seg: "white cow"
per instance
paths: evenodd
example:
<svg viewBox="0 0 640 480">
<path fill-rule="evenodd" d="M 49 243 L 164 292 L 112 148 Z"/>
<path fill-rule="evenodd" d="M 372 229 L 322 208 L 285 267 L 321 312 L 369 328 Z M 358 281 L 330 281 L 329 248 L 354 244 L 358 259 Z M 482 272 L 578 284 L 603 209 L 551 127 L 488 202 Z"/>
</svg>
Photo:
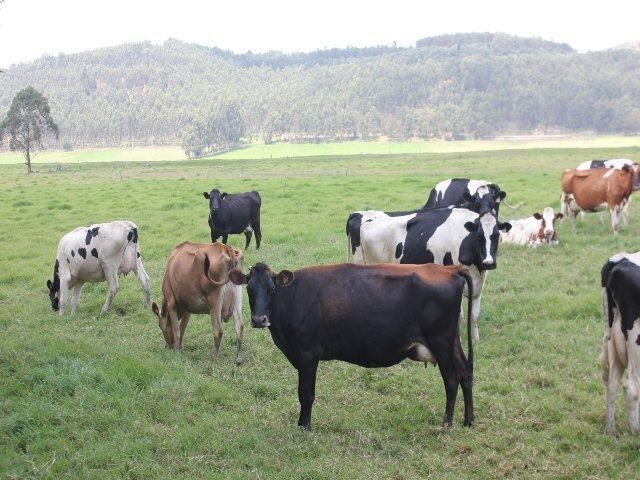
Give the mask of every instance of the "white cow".
<svg viewBox="0 0 640 480">
<path fill-rule="evenodd" d="M 626 392 L 627 396 L 629 429 L 632 434 L 640 433 L 640 318 L 640 252 L 629 254 L 625 252 L 611 257 L 601 270 L 601 283 L 604 307 L 605 329 L 600 360 L 602 369 L 602 379 L 605 386 L 606 400 L 605 432 L 614 436 L 616 431 L 614 420 L 615 401 L 625 369 L 627 370 Z"/>
<path fill-rule="evenodd" d="M 139 251 L 137 226 L 131 221 L 115 221 L 110 223 L 96 224 L 86 227 L 79 227 L 62 237 L 59 243 L 54 268 L 53 281 L 47 281 L 52 308 L 63 316 L 69 290 L 74 290 L 71 306 L 72 314 L 76 310 L 84 283 L 89 282 L 93 283 L 107 281 L 109 288 L 108 295 L 102 309 L 102 315 L 107 313 L 111 303 L 119 288 L 118 275 L 134 271 L 143 289 L 147 308 L 151 309 L 151 299 L 148 276 L 143 266 Z"/>
<path fill-rule="evenodd" d="M 511 243 L 521 245 L 536 247 L 540 245 L 558 245 L 557 233 L 555 229 L 554 221 L 564 218 L 562 213 L 555 213 L 552 207 L 546 207 L 541 215 L 538 211 L 531 216 L 520 220 L 509 220 L 512 227 L 508 232 L 501 231 L 500 235 L 502 243 Z"/>
</svg>

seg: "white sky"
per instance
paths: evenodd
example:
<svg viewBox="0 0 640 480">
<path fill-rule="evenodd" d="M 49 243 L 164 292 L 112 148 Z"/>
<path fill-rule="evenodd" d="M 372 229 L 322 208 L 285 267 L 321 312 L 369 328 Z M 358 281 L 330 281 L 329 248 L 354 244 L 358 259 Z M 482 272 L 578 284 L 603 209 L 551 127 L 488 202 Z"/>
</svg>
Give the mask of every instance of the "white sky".
<svg viewBox="0 0 640 480">
<path fill-rule="evenodd" d="M 240 52 L 262 52 L 270 50 L 305 51 L 332 47 L 390 45 L 395 40 L 399 46 L 411 46 L 420 38 L 446 33 L 471 32 L 500 32 L 564 42 L 581 51 L 606 49 L 629 41 L 640 41 L 640 0 L 526 0 L 386 0 L 315 0 L 228 1 L 202 0 L 5 0 L 0 5 L 0 67 L 35 59 L 45 54 L 69 53 L 145 40 L 160 43 L 169 38 Z"/>
</svg>

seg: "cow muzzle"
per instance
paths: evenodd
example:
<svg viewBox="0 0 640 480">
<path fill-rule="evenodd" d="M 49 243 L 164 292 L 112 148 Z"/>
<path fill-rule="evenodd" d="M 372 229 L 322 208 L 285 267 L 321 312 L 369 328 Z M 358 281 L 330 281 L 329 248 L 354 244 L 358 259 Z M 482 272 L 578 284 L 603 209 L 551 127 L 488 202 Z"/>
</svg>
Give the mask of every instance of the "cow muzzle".
<svg viewBox="0 0 640 480">
<path fill-rule="evenodd" d="M 252 327 L 257 328 L 264 328 L 270 326 L 270 322 L 268 316 L 266 315 L 256 315 L 251 317 L 251 319 Z"/>
<path fill-rule="evenodd" d="M 496 264 L 494 261 L 491 261 L 487 262 L 483 262 L 482 266 L 483 270 L 491 270 L 496 269 Z"/>
</svg>

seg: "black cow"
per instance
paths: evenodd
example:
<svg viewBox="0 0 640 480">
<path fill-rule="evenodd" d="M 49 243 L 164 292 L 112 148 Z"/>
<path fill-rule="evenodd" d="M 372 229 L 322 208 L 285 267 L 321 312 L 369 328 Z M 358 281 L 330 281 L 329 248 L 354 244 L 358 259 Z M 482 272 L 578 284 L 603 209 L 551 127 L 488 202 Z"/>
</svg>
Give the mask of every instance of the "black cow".
<svg viewBox="0 0 640 480">
<path fill-rule="evenodd" d="M 472 393 L 473 353 L 470 339 L 468 362 L 461 348 L 458 321 L 465 281 L 472 290 L 471 280 L 465 267 L 445 267 L 434 265 L 387 265 L 365 266 L 346 264 L 309 267 L 293 272 L 284 270 L 276 275 L 265 264 L 260 263 L 252 267 L 247 275 L 236 269 L 229 272 L 229 279 L 236 284 L 246 283 L 252 317 L 252 326 L 258 328 L 269 327 L 274 342 L 298 371 L 298 394 L 301 407 L 298 425 L 305 429 L 310 429 L 311 411 L 315 394 L 316 372 L 320 360 L 340 360 L 370 368 L 392 366 L 408 358 L 417 361 L 438 363 L 447 396 L 443 426 L 451 426 L 458 387 L 461 383 L 465 403 L 464 426 L 471 426 L 474 419 Z"/>
<path fill-rule="evenodd" d="M 261 198 L 258 192 L 254 191 L 236 194 L 221 193 L 218 189 L 213 189 L 210 193 L 204 192 L 203 196 L 209 200 L 210 210 L 208 221 L 211 232 L 211 241 L 214 242 L 222 235 L 222 243 L 227 244 L 228 234 L 236 234 L 244 232 L 246 239 L 245 249 L 247 249 L 252 237 L 252 232 L 255 232 L 256 249 L 259 249 L 261 240 L 260 219 Z"/>
<path fill-rule="evenodd" d="M 479 180 L 456 178 L 442 181 L 435 186 L 431 191 L 427 201 L 423 208 L 425 209 L 430 208 L 443 207 L 473 203 L 474 205 L 473 209 L 479 213 L 483 213 L 489 209 L 494 209 L 496 214 L 498 214 L 500 202 L 506 197 L 506 192 L 502 191 L 498 185 L 484 180 Z"/>
</svg>

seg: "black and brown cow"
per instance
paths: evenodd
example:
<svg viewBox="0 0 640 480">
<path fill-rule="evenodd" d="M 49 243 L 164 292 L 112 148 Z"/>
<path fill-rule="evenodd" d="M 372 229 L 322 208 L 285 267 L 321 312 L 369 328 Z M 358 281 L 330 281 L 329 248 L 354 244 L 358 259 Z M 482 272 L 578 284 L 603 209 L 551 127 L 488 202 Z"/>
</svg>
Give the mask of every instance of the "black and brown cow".
<svg viewBox="0 0 640 480">
<path fill-rule="evenodd" d="M 229 279 L 236 284 L 247 284 L 253 326 L 259 328 L 268 327 L 276 345 L 298 371 L 298 396 L 301 406 L 298 425 L 306 429 L 310 428 L 312 405 L 314 401 L 317 368 L 320 360 L 340 360 L 366 367 L 389 367 L 407 359 L 438 364 L 446 391 L 445 426 L 451 426 L 458 387 L 462 387 L 465 403 L 464 425 L 471 426 L 474 418 L 472 394 L 473 353 L 469 332 L 469 360 L 465 357 L 460 342 L 458 320 L 465 283 L 472 290 L 472 282 L 465 267 L 429 265 L 363 265 L 345 264 L 308 267 L 292 272 L 285 269 L 277 274 L 260 262 L 251 268 L 247 276 L 239 270 L 230 271 Z"/>
<path fill-rule="evenodd" d="M 209 200 L 209 213 L 208 222 L 210 229 L 212 243 L 222 236 L 222 243 L 227 244 L 228 234 L 238 234 L 244 232 L 246 239 L 245 250 L 247 249 L 252 237 L 252 232 L 255 232 L 256 249 L 259 249 L 262 236 L 260 226 L 261 197 L 257 191 L 246 192 L 237 194 L 221 193 L 218 189 L 214 189 L 209 192 L 203 192 L 203 196 Z"/>
</svg>

